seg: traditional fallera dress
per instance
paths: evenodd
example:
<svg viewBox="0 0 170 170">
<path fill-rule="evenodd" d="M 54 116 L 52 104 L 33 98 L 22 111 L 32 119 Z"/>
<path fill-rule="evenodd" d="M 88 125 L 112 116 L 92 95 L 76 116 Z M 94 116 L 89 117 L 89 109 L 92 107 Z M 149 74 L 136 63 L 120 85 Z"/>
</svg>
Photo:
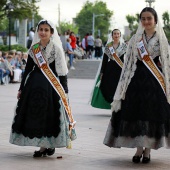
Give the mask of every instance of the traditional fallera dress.
<svg viewBox="0 0 170 170">
<path fill-rule="evenodd" d="M 99 67 L 100 70 L 98 71 L 94 88 L 92 95 L 91 104 L 94 107 L 104 109 L 110 109 L 111 107 L 110 103 L 111 104 L 112 103 L 114 94 L 116 90 L 117 85 L 119 80 L 122 68 L 121 67 L 115 60 L 112 55 L 109 48 L 111 45 L 113 48 L 113 42 L 111 42 L 107 44 L 105 48 L 102 62 L 101 67 Z M 120 59 L 123 64 L 124 56 L 127 47 L 125 43 L 120 43 L 118 47 L 115 49 L 114 49 L 117 55 Z M 103 73 L 102 79 L 100 82 L 100 74 Z"/>
<path fill-rule="evenodd" d="M 22 91 L 20 98 L 17 103 L 10 137 L 10 143 L 17 145 L 24 146 L 35 146 L 49 148 L 68 147 L 70 140 L 69 123 L 68 118 L 60 97 L 56 92 L 50 83 L 44 75 L 38 66 L 36 61 L 32 50 L 30 50 L 24 75 L 21 84 L 20 89 L 18 89 Z M 60 53 L 60 49 L 54 49 L 58 47 L 54 45 L 51 40 L 45 49 L 41 47 L 41 51 L 47 62 L 50 68 L 55 75 L 59 80 L 61 84 L 64 89 L 65 93 L 68 93 L 67 80 L 67 75 L 62 75 L 56 70 L 60 70 L 62 66 L 60 65 L 61 59 Z M 75 132 L 72 136 L 72 140 L 76 138 Z"/>
<path fill-rule="evenodd" d="M 152 73 L 150 69 L 146 66 L 142 60 L 135 44 L 135 35 L 131 38 L 126 54 L 126 60 L 122 72 L 118 87 L 115 94 L 114 101 L 112 104 L 112 115 L 104 140 L 104 144 L 108 146 L 117 148 L 124 147 L 132 148 L 137 147 L 144 147 L 153 149 L 157 149 L 164 146 L 166 147 L 170 147 L 170 104 L 169 106 L 167 95 L 156 78 Z M 142 36 L 143 37 L 143 41 L 146 48 L 156 66 L 159 71 L 168 74 L 165 69 L 168 64 L 160 50 L 160 40 L 157 32 L 156 31 L 151 39 L 147 40 L 144 33 L 138 38 L 139 42 Z M 160 67 L 160 59 L 162 62 L 162 67 Z M 165 89 L 168 90 L 168 84 Z M 167 47 L 165 50 L 169 48 Z"/>
</svg>

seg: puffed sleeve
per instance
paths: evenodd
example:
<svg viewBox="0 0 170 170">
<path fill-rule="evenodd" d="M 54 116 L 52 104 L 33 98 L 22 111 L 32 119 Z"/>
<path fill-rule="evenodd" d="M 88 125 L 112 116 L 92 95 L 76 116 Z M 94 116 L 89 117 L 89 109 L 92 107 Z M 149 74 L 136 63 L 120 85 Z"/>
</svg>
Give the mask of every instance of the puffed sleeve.
<svg viewBox="0 0 170 170">
<path fill-rule="evenodd" d="M 28 58 L 25 70 L 24 74 L 22 78 L 21 84 L 19 90 L 23 91 L 21 90 L 23 90 L 25 81 L 28 74 L 32 71 L 35 64 L 33 60 L 29 55 Z"/>
</svg>

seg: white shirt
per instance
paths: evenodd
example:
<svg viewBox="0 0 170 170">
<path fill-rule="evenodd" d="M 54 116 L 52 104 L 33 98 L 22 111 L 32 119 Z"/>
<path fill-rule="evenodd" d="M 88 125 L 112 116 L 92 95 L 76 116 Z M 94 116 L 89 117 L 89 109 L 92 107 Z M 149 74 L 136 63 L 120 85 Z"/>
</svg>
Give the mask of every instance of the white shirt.
<svg viewBox="0 0 170 170">
<path fill-rule="evenodd" d="M 90 35 L 87 37 L 87 41 L 88 45 L 93 46 L 94 46 L 94 39 L 92 35 Z"/>
<path fill-rule="evenodd" d="M 29 33 L 29 38 L 27 39 L 32 40 L 33 40 L 34 34 L 33 30 L 32 32 L 31 30 Z"/>
</svg>

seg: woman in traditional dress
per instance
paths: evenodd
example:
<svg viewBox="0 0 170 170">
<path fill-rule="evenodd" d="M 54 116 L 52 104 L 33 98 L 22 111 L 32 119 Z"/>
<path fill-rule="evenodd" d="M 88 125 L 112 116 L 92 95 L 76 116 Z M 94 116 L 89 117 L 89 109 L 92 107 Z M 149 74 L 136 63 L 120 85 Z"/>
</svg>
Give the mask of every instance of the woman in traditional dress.
<svg viewBox="0 0 170 170">
<path fill-rule="evenodd" d="M 75 133 L 70 136 L 70 123 L 75 123 L 70 121 L 69 113 L 67 116 L 66 114 L 66 110 L 68 114 L 68 103 L 66 99 L 68 95 L 67 76 L 68 71 L 62 46 L 61 42 L 56 29 L 50 21 L 45 20 L 41 20 L 37 26 L 32 46 L 29 51 L 29 54 L 25 70 L 18 94 L 18 101 L 16 109 L 10 137 L 10 143 L 17 145 L 24 146 L 35 146 L 40 147 L 40 151 L 35 151 L 33 157 L 39 157 L 47 155 L 49 156 L 54 154 L 56 148 L 69 146 L 70 137 L 72 140 L 76 138 Z M 57 83 L 59 87 L 55 88 Z"/>
<path fill-rule="evenodd" d="M 121 148 L 119 147 L 138 148 L 132 159 L 133 163 L 139 163 L 141 159 L 143 163 L 149 163 L 151 158 L 150 153 L 152 149 L 157 149 L 161 147 L 170 147 L 170 104 L 170 64 L 169 57 L 170 55 L 168 42 L 158 19 L 156 11 L 153 8 L 147 7 L 140 12 L 140 21 L 138 29 L 135 35 L 129 41 L 124 64 L 112 105 L 112 115 L 106 134 L 104 141 L 104 144 L 110 147 Z"/>
<path fill-rule="evenodd" d="M 103 60 L 101 61 L 101 65 L 97 74 L 96 78 L 97 78 L 94 89 L 92 95 L 91 104 L 93 107 L 105 109 L 110 109 L 111 107 L 110 105 L 113 100 L 113 98 L 120 76 L 124 59 L 124 55 L 127 47 L 125 43 L 120 40 L 121 36 L 121 33 L 119 29 L 114 29 L 112 32 L 104 51 Z"/>
</svg>

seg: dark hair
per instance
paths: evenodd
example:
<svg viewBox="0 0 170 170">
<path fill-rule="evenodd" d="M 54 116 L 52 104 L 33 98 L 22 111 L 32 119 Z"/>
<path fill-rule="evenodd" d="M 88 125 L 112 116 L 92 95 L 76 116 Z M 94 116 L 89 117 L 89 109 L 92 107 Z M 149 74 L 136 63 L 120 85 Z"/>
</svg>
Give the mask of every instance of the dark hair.
<svg viewBox="0 0 170 170">
<path fill-rule="evenodd" d="M 74 32 L 70 32 L 70 37 L 73 33 L 74 35 Z"/>
<path fill-rule="evenodd" d="M 140 20 L 142 16 L 143 11 L 144 12 L 148 12 L 152 13 L 152 14 L 154 17 L 154 19 L 157 25 L 158 19 L 157 13 L 153 8 L 149 7 L 145 7 L 141 12 L 139 16 Z"/>
<path fill-rule="evenodd" d="M 118 29 L 114 29 L 111 34 L 112 34 L 113 37 L 114 30 L 115 31 L 119 31 L 120 33 L 120 37 L 121 35 L 121 31 Z"/>
<path fill-rule="evenodd" d="M 33 31 L 34 33 L 35 30 L 33 26 L 32 28 L 31 26 L 30 31 Z"/>
<path fill-rule="evenodd" d="M 52 35 L 54 32 L 54 30 L 48 22 L 47 20 L 43 21 L 45 20 L 41 21 L 38 25 L 38 29 L 37 32 L 39 30 L 39 26 L 45 24 L 46 24 L 50 27 L 50 31 Z"/>
</svg>

